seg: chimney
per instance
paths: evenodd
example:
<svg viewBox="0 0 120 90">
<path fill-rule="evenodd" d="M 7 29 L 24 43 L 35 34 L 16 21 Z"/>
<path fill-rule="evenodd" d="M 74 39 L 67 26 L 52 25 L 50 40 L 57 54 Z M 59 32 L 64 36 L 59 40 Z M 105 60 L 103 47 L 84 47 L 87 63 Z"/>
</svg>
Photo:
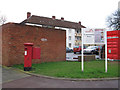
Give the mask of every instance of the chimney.
<svg viewBox="0 0 120 90">
<path fill-rule="evenodd" d="M 64 17 L 60 17 L 62 18 L 60 19 L 64 21 Z"/>
<path fill-rule="evenodd" d="M 81 25 L 81 21 L 79 21 L 80 26 Z"/>
<path fill-rule="evenodd" d="M 52 19 L 56 19 L 56 17 L 54 16 L 52 16 Z"/>
<path fill-rule="evenodd" d="M 29 12 L 27 12 L 27 17 L 28 19 L 31 15 L 31 13 Z"/>
</svg>

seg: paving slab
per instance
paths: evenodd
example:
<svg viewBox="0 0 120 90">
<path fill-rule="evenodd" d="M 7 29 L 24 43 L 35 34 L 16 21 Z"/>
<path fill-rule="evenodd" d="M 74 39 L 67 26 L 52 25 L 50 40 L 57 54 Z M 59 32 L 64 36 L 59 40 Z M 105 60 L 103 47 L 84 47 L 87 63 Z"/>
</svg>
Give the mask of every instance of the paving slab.
<svg viewBox="0 0 120 90">
<path fill-rule="evenodd" d="M 8 82 L 19 79 L 30 76 L 30 75 L 25 74 L 13 69 L 14 68 L 9 68 L 0 66 L 1 69 L 2 67 L 2 83 Z"/>
</svg>

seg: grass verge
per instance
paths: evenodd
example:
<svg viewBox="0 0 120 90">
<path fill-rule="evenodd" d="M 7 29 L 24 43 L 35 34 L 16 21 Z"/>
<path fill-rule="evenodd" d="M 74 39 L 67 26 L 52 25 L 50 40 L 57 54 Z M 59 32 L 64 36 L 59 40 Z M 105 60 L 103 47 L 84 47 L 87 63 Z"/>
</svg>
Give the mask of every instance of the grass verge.
<svg viewBox="0 0 120 90">
<path fill-rule="evenodd" d="M 44 75 L 56 77 L 72 78 L 104 78 L 119 77 L 118 70 L 118 62 L 112 62 L 108 61 L 108 71 L 109 72 L 105 73 L 105 62 L 103 61 L 97 60 L 99 61 L 94 61 L 84 62 L 84 72 L 81 71 L 81 62 L 66 62 L 68 61 L 62 62 L 52 62 L 37 64 L 32 64 L 32 69 L 33 67 L 32 71 L 28 71 L 32 73 Z M 23 64 L 19 65 L 15 65 L 12 67 L 17 68 L 23 70 L 24 66 Z"/>
</svg>

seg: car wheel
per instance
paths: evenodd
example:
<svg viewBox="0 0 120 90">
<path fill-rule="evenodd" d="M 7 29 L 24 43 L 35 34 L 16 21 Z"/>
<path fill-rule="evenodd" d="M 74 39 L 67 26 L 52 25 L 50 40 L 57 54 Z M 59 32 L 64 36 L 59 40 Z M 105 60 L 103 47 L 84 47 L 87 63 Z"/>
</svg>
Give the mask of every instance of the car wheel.
<svg viewBox="0 0 120 90">
<path fill-rule="evenodd" d="M 76 52 L 73 53 L 76 54 Z"/>
<path fill-rule="evenodd" d="M 94 54 L 93 50 L 91 53 L 92 54 Z"/>
<path fill-rule="evenodd" d="M 96 51 L 96 55 L 99 55 L 98 51 L 97 53 Z"/>
<path fill-rule="evenodd" d="M 81 54 L 81 50 L 79 53 Z"/>
</svg>

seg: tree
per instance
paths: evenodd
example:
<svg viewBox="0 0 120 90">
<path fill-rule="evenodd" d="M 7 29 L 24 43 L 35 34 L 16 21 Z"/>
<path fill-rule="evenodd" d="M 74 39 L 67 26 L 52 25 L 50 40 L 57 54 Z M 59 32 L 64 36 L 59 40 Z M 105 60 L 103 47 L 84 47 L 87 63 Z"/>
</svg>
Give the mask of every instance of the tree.
<svg viewBox="0 0 120 90">
<path fill-rule="evenodd" d="M 107 23 L 108 27 L 114 30 L 120 30 L 120 10 L 119 9 L 113 13 L 111 14 L 113 15 L 108 16 L 107 21 Z"/>
<path fill-rule="evenodd" d="M 5 23 L 6 21 L 6 17 L 4 16 L 0 16 L 0 23 L 1 25 Z"/>
</svg>

